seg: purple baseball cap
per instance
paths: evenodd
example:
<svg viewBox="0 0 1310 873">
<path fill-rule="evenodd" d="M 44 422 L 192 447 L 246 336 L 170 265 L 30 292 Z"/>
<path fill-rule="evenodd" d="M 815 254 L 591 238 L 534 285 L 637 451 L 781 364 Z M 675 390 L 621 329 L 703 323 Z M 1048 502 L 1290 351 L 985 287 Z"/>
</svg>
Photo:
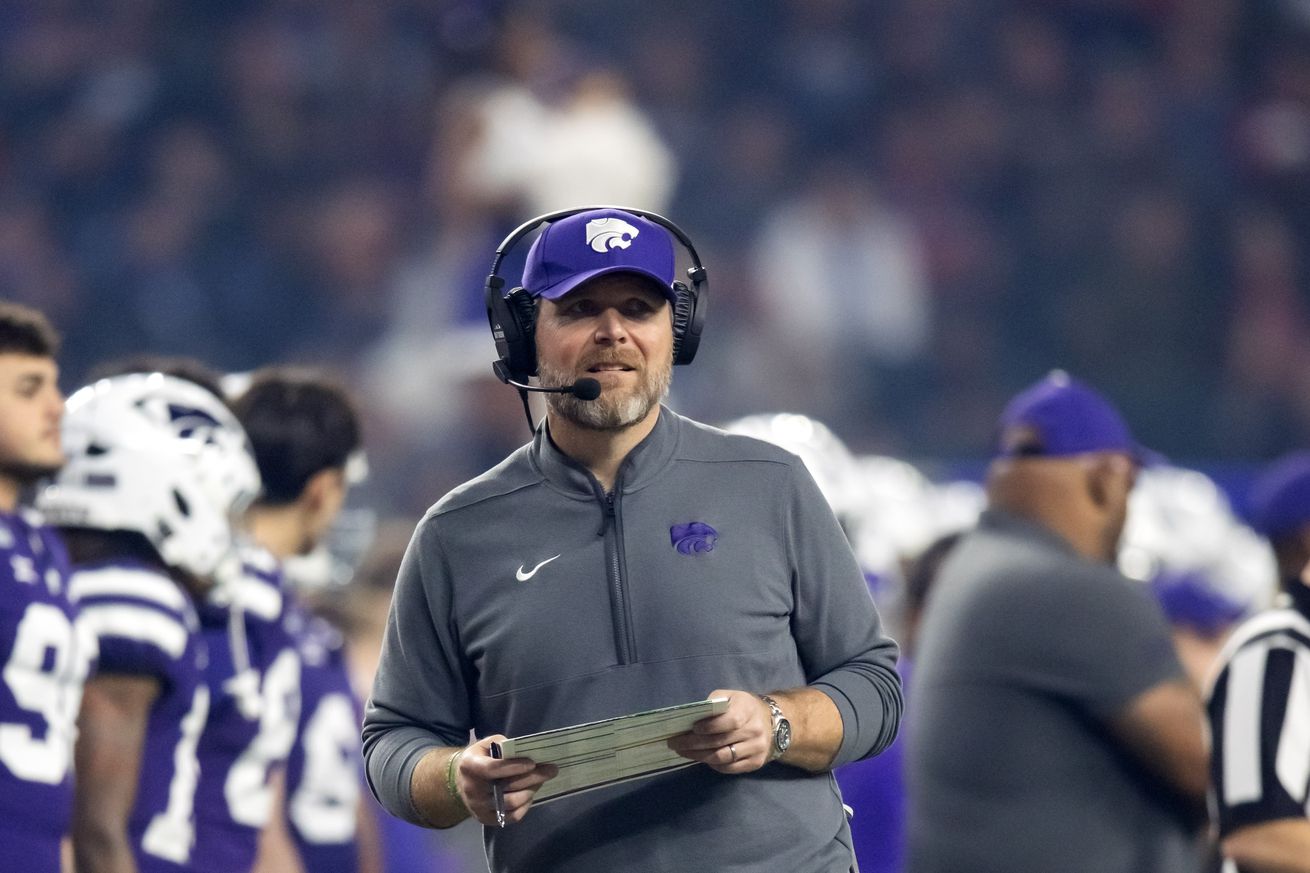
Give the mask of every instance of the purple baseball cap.
<svg viewBox="0 0 1310 873">
<path fill-rule="evenodd" d="M 1128 455 L 1142 465 L 1158 462 L 1158 455 L 1145 449 L 1136 442 L 1119 412 L 1103 395 L 1060 370 L 1054 370 L 1040 381 L 1014 397 L 1005 408 L 998 424 L 996 453 L 997 457 L 1060 457 L 1099 452 L 1114 452 Z"/>
<path fill-rule="evenodd" d="M 1274 462 L 1259 475 L 1250 492 L 1250 520 L 1253 528 L 1264 536 L 1274 538 L 1293 532 L 1310 522 L 1310 452 L 1303 451 L 1287 455 Z"/>
<path fill-rule="evenodd" d="M 528 252 L 521 284 L 532 296 L 557 300 L 584 282 L 602 275 L 623 272 L 634 273 L 654 280 L 672 302 L 677 298 L 672 286 L 675 266 L 673 242 L 669 234 L 662 226 L 643 217 L 616 208 L 601 208 L 578 213 L 558 220 L 546 227 L 533 243 Z"/>
</svg>

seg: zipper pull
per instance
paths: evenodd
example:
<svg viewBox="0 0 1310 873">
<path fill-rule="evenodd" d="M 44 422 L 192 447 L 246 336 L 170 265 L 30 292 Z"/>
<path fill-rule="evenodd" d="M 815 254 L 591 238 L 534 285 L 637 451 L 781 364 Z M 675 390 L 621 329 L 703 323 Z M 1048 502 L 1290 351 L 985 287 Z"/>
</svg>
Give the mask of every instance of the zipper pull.
<svg viewBox="0 0 1310 873">
<path fill-rule="evenodd" d="M 598 537 L 604 535 L 611 519 L 615 518 L 614 496 L 614 492 L 607 492 L 605 495 L 601 524 L 597 532 Z"/>
</svg>

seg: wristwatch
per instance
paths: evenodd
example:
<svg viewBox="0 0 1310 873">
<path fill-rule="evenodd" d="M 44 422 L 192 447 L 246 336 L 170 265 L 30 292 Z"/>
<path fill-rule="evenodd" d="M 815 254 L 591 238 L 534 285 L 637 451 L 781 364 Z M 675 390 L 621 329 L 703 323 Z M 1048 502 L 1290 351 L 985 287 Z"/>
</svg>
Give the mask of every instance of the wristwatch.
<svg viewBox="0 0 1310 873">
<path fill-rule="evenodd" d="M 769 753 L 768 760 L 772 761 L 782 756 L 790 746 L 792 737 L 790 722 L 783 714 L 775 699 L 767 695 L 760 695 L 760 699 L 770 708 L 772 720 L 772 741 Z"/>
</svg>

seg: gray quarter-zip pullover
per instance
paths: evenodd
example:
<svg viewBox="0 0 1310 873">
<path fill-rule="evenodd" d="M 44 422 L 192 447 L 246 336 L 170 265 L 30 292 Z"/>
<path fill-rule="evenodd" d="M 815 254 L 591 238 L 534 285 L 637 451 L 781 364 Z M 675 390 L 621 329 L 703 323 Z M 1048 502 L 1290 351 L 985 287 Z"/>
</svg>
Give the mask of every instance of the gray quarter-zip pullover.
<svg viewBox="0 0 1310 873">
<path fill-rule="evenodd" d="M 610 496 L 586 470 L 556 449 L 542 425 L 533 441 L 492 470 L 448 494 L 420 521 L 400 572 L 375 684 L 363 727 L 369 781 L 380 802 L 403 819 L 419 821 L 409 792 L 413 767 L 429 748 L 467 744 L 469 732 L 514 736 L 702 698 L 717 687 L 760 692 L 809 685 L 829 695 L 842 715 L 844 738 L 833 767 L 885 750 L 896 734 L 902 705 L 894 642 L 885 636 L 859 566 L 821 493 L 799 459 L 773 445 L 700 425 L 663 408 L 653 432 L 626 458 Z M 850 837 L 835 780 L 774 762 L 749 775 L 723 775 L 701 766 L 559 800 L 531 810 L 522 824 L 485 831 L 491 870 L 530 873 L 621 871 L 847 871 L 851 865 Z"/>
</svg>

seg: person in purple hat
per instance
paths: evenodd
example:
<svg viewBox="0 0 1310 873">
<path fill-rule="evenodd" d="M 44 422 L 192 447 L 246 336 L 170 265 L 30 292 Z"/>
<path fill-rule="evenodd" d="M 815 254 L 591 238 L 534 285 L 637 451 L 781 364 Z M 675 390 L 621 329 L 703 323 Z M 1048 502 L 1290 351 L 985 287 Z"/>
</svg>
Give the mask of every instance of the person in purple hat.
<svg viewBox="0 0 1310 873">
<path fill-rule="evenodd" d="M 1176 656 L 1165 617 L 1146 587 L 1119 574 L 1113 566 L 1136 474 L 1149 455 L 1136 443 L 1115 407 L 1095 390 L 1058 370 L 1014 398 L 1002 413 L 986 485 L 988 505 L 976 529 L 964 536 L 940 571 L 919 627 L 907 725 L 910 873 L 1192 873 L 1199 862 L 1198 828 L 1203 821 L 1207 774 L 1202 703 Z"/>
<path fill-rule="evenodd" d="M 688 342 L 698 341 L 703 269 L 692 268 L 693 289 L 674 281 L 674 248 L 669 226 L 642 213 L 600 207 L 556 216 L 531 246 L 521 288 L 488 304 L 502 357 L 496 372 L 520 387 L 534 374 L 551 393 L 533 440 L 486 474 L 448 493 L 421 521 L 402 565 L 364 727 L 365 756 L 372 790 L 392 813 L 424 826 L 449 827 L 471 815 L 483 824 L 489 865 L 494 872 L 733 870 L 844 873 L 855 866 L 851 835 L 832 768 L 883 751 L 896 735 L 902 704 L 893 643 L 886 637 L 854 553 L 802 460 L 770 443 L 709 428 L 662 406 L 674 364 L 690 362 Z M 534 793 L 558 771 L 527 759 L 494 760 L 488 748 L 496 740 L 707 698 L 727 697 L 727 710 L 668 742 L 690 766 L 533 806 Z"/>
<path fill-rule="evenodd" d="M 1247 620 L 1233 634 L 1221 654 L 1208 696 L 1212 749 L 1211 772 L 1217 826 L 1224 858 L 1245 873 L 1293 873 L 1310 870 L 1310 797 L 1310 617 L 1310 452 L 1299 452 L 1275 462 L 1258 478 L 1251 495 L 1251 523 L 1273 545 L 1284 597 L 1276 606 Z"/>
</svg>

